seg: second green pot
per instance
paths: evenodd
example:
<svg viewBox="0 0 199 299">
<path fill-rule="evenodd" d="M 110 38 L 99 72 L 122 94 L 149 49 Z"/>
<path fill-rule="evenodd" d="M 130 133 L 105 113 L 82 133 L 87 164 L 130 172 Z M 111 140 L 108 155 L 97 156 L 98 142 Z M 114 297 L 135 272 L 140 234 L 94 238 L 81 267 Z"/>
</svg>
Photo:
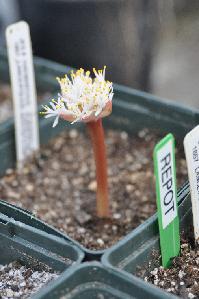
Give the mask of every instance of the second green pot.
<svg viewBox="0 0 199 299">
<path fill-rule="evenodd" d="M 138 268 L 142 268 L 152 260 L 153 253 L 155 249 L 160 255 L 159 236 L 158 223 L 156 214 L 146 221 L 131 233 L 124 238 L 111 248 L 107 250 L 105 254 L 102 257 L 102 262 L 105 266 L 116 270 L 120 270 L 123 275 L 130 274 L 136 275 Z M 179 211 L 180 223 L 181 230 L 185 231 L 190 228 L 192 221 L 191 203 L 189 191 L 189 184 L 187 183 L 181 190 L 178 194 L 178 199 L 180 203 L 179 207 Z M 160 298 L 167 298 L 168 294 L 164 290 L 157 288 L 160 290 L 161 294 Z M 145 285 L 144 288 L 153 289 L 154 285 L 144 282 Z M 177 296 L 169 294 L 172 298 Z"/>
</svg>

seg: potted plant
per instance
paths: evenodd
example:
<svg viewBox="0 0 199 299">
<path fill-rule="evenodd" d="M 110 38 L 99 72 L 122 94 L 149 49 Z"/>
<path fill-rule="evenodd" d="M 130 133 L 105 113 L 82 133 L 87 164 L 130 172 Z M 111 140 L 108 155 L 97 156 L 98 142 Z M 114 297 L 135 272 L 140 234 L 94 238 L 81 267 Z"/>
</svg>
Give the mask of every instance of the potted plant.
<svg viewBox="0 0 199 299">
<path fill-rule="evenodd" d="M 50 140 L 49 145 L 41 149 L 41 154 L 32 158 L 20 174 L 13 170 L 8 169 L 0 184 L 2 198 L 14 204 L 23 204 L 23 208 L 31 210 L 49 223 L 43 222 L 31 214 L 8 203 L 1 202 L 0 208 L 3 212 L 16 220 L 73 241 L 75 236 L 84 242 L 86 231 L 90 232 L 89 236 L 92 237 L 92 229 L 96 229 L 97 237 L 95 236 L 89 249 L 75 241 L 86 253 L 86 259 L 99 259 L 105 247 L 109 247 L 120 238 L 154 213 L 155 207 L 153 181 L 153 172 L 151 162 L 151 154 L 155 143 L 161 134 L 172 132 L 180 140 L 197 123 L 198 112 L 171 102 L 161 100 L 151 95 L 118 85 L 114 85 L 113 113 L 103 121 L 108 135 L 107 141 L 108 147 L 108 160 L 112 159 L 110 164 L 111 182 L 114 187 L 110 201 L 112 205 L 112 218 L 104 223 L 97 219 L 93 222 L 91 216 L 95 208 L 95 192 L 96 188 L 94 166 L 89 140 L 78 123 L 75 128 L 63 120 L 52 130 L 52 120 L 40 118 L 40 136 L 41 144 L 45 144 Z M 14 165 L 15 160 L 13 119 L 0 126 L 0 135 L 2 142 L 0 146 L 0 155 L 4 163 L 1 170 L 2 172 Z M 46 62 L 42 60 L 38 64 L 38 70 L 43 71 L 39 80 L 41 85 L 51 86 L 51 90 L 57 86 L 54 78 L 57 68 L 57 75 L 64 75 L 65 66 Z M 184 172 L 180 184 L 184 181 L 186 174 L 184 167 L 184 158 L 180 156 L 179 172 Z M 110 233 L 114 238 L 106 245 L 102 237 L 103 233 L 107 235 L 104 239 L 109 240 Z M 93 242 L 97 243 L 99 250 L 92 250 Z M 68 222 L 71 217 L 75 220 L 73 226 Z M 120 211 L 124 206 L 125 212 Z M 86 181 L 82 181 L 82 177 L 86 178 Z M 59 201 L 62 197 L 62 206 Z M 85 207 L 91 210 L 86 212 Z M 82 230 L 83 224 L 87 227 Z M 142 199 L 144 204 L 139 204 Z M 73 184 L 73 192 L 70 191 Z M 121 222 L 120 218 L 127 223 Z M 63 131 L 62 135 L 57 135 Z M 57 136 L 53 141 L 53 136 Z"/>
</svg>

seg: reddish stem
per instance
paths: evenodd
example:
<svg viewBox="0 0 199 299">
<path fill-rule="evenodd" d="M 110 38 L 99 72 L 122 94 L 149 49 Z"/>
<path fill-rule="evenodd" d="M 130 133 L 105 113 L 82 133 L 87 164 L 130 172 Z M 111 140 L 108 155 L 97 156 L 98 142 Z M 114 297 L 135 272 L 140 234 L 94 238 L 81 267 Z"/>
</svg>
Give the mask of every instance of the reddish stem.
<svg viewBox="0 0 199 299">
<path fill-rule="evenodd" d="M 97 193 L 97 213 L 98 217 L 108 217 L 110 216 L 109 209 L 108 190 L 107 175 L 107 169 L 106 152 L 104 138 L 104 132 L 102 124 L 102 119 L 100 118 L 99 120 L 95 121 L 88 122 L 87 124 L 89 131 L 92 143 L 94 153 L 96 168 Z"/>
</svg>

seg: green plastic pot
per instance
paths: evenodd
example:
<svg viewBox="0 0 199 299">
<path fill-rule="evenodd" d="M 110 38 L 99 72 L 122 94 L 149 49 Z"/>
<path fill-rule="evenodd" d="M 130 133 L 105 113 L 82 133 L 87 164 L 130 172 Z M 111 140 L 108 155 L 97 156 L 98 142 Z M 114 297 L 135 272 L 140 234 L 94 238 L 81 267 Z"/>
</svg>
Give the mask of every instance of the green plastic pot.
<svg viewBox="0 0 199 299">
<path fill-rule="evenodd" d="M 69 268 L 77 264 L 81 263 L 84 257 L 84 253 L 80 249 L 66 241 L 60 238 L 46 233 L 37 229 L 25 225 L 20 222 L 14 221 L 8 217 L 1 213 L 0 214 L 0 265 L 9 264 L 10 262 L 17 261 L 24 265 L 35 267 L 37 264 L 42 268 L 49 267 L 55 271 L 61 272 L 65 271 L 67 272 Z"/>
<path fill-rule="evenodd" d="M 173 102 L 160 99 L 150 94 L 142 92 L 129 88 L 115 84 L 114 89 L 113 114 L 109 117 L 104 119 L 104 126 L 114 129 L 126 130 L 130 135 L 146 127 L 155 131 L 165 134 L 169 132 L 173 133 L 177 140 L 181 143 L 186 133 L 192 129 L 199 122 L 199 111 L 195 109 L 189 109 Z M 16 220 L 55 235 L 60 236 L 72 242 L 80 247 L 86 254 L 86 260 L 99 260 L 104 252 L 104 250 L 95 251 L 89 250 L 56 229 L 37 219 L 29 212 L 5 203 L 1 202 L 0 207 L 0 211 L 2 210 Z M 61 76 L 70 70 L 65 66 L 42 59 L 35 59 L 36 80 L 40 89 L 54 92 L 58 87 L 54 76 Z M 14 122 L 12 118 L 4 123 L 0 124 L 0 160 L 2 161 L 0 169 L 0 175 L 4 174 L 6 169 L 15 166 Z M 75 127 L 61 120 L 58 126 L 52 129 L 52 118 L 45 119 L 40 117 L 39 122 L 40 138 L 41 144 L 46 144 L 50 139 L 58 134 L 65 129 L 70 129 Z M 8 80 L 8 69 L 5 54 L 0 53 L 0 70 L 5 76 L 5 80 Z M 82 129 L 84 125 L 78 124 L 75 128 Z M 47 98 L 44 104 L 50 100 Z"/>
<path fill-rule="evenodd" d="M 121 271 L 124 275 L 129 274 L 136 275 L 137 267 L 141 267 L 145 265 L 152 260 L 152 251 L 156 250 L 160 252 L 159 241 L 159 234 L 157 216 L 158 215 L 154 215 L 146 221 L 131 233 L 129 234 L 115 245 L 112 248 L 108 249 L 102 257 L 102 262 L 106 267 Z M 179 211 L 180 223 L 181 230 L 185 231 L 190 228 L 192 221 L 191 203 L 189 191 L 189 184 L 187 183 L 181 190 L 178 194 L 178 199 L 180 203 L 179 207 Z M 160 298 L 168 298 L 168 293 L 161 289 L 161 294 Z M 154 288 L 153 285 L 145 282 L 144 288 Z M 172 298 L 177 296 L 169 295 Z"/>
<path fill-rule="evenodd" d="M 14 260 L 19 259 L 23 262 L 28 262 L 28 256 L 36 259 L 58 271 L 63 271 L 67 268 L 73 264 L 82 262 L 84 257 L 84 253 L 77 247 L 63 239 L 53 235 L 48 234 L 45 232 L 30 226 L 24 224 L 9 217 L 2 213 L 0 213 L 0 253 L 1 251 L 0 260 L 0 264 L 8 263 Z"/>
<path fill-rule="evenodd" d="M 125 277 L 118 272 L 104 267 L 100 264 L 96 262 L 89 263 L 85 263 L 70 270 L 66 273 L 63 273 L 55 282 L 43 289 L 35 296 L 31 299 L 70 299 L 136 299 L 134 298 L 141 299 L 146 298 L 150 299 L 154 298 L 155 299 L 161 298 L 159 290 L 155 288 L 149 290 L 143 286 L 145 286 L 143 282 L 135 277 L 128 276 L 126 275 Z M 165 298 L 171 298 L 169 295 Z"/>
</svg>

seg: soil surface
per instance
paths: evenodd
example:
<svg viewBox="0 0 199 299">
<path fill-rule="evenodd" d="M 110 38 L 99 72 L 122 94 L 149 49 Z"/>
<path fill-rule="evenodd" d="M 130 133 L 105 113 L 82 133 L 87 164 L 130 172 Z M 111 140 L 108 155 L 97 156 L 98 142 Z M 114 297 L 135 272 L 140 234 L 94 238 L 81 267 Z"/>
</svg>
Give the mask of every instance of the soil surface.
<svg viewBox="0 0 199 299">
<path fill-rule="evenodd" d="M 18 262 L 13 262 L 7 265 L 0 265 L 0 299 L 20 298 L 21 299 L 30 298 L 30 294 L 31 295 L 36 292 L 45 284 L 58 277 L 58 273 L 53 272 L 50 268 L 40 269 L 41 268 L 35 269 L 22 265 Z"/>
<path fill-rule="evenodd" d="M 108 160 L 108 168 L 110 199 L 110 204 L 112 216 L 110 219 L 100 219 L 96 217 L 95 209 L 96 205 L 96 193 L 95 168 L 91 145 L 88 136 L 74 129 L 66 131 L 54 139 L 37 154 L 27 162 L 21 172 L 9 169 L 6 174 L 0 181 L 0 190 L 1 198 L 31 211 L 43 220 L 64 232 L 90 249 L 101 249 L 109 247 L 145 220 L 155 212 L 156 206 L 152 153 L 155 143 L 161 138 L 156 134 L 151 133 L 146 129 L 141 131 L 135 136 L 131 136 L 124 132 L 106 130 L 106 140 Z M 177 152 L 177 175 L 179 186 L 183 183 L 187 177 L 186 165 L 183 152 Z"/>
<path fill-rule="evenodd" d="M 13 116 L 13 109 L 12 98 L 12 94 L 11 89 L 9 84 L 1 83 L 0 84 L 0 123 L 5 121 L 9 118 Z M 50 99 L 50 93 L 45 92 L 43 93 L 38 93 L 38 102 L 42 102 L 40 101 L 44 99 L 45 96 L 46 98 L 49 97 Z"/>
<path fill-rule="evenodd" d="M 181 236 L 181 252 L 180 256 L 173 259 L 172 265 L 169 269 L 165 269 L 161 266 L 159 266 L 161 261 L 161 257 L 154 251 L 152 264 L 156 263 L 155 264 L 156 268 L 150 271 L 150 264 L 144 269 L 138 272 L 138 276 L 144 277 L 145 281 L 149 282 L 159 287 L 164 289 L 168 292 L 179 296 L 182 298 L 199 298 L 199 245 L 195 246 L 192 233 L 192 236 Z"/>
</svg>

